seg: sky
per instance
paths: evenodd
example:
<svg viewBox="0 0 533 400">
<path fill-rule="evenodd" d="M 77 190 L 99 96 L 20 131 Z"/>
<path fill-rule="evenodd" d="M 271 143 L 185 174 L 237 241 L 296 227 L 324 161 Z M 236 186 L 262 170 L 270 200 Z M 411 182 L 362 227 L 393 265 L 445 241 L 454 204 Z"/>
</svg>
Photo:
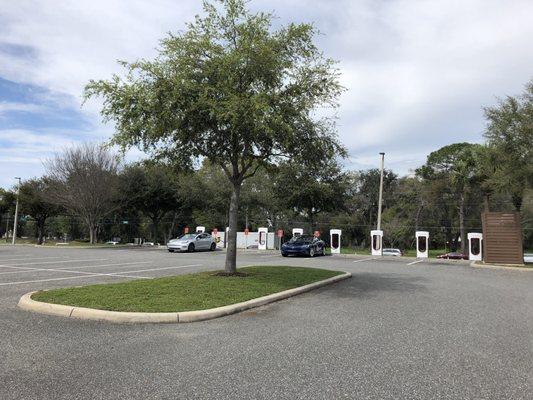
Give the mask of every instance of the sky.
<svg viewBox="0 0 533 400">
<path fill-rule="evenodd" d="M 465 0 L 461 1 L 373 0 L 252 0 L 248 6 L 253 10 L 275 12 L 277 26 L 293 22 L 312 22 L 320 32 L 316 42 L 326 56 L 338 60 L 342 83 L 347 89 L 341 98 L 338 113 L 338 135 L 350 153 L 345 165 L 349 170 L 379 167 L 379 152 L 385 151 L 385 166 L 402 175 L 422 164 L 431 151 L 455 142 L 482 142 L 485 125 L 482 107 L 496 104 L 497 98 L 520 93 L 525 83 L 533 78 L 533 6 L 532 0 Z M 0 172 L 0 187 L 8 188 L 14 185 L 16 175 L 25 179 L 43 175 L 43 162 L 69 145 L 85 141 L 107 141 L 113 134 L 113 124 L 103 124 L 100 117 L 101 100 L 92 100 L 82 105 L 82 90 L 90 79 L 105 79 L 122 71 L 116 60 L 133 61 L 140 58 L 153 58 L 157 53 L 158 41 L 170 32 L 178 32 L 202 10 L 201 0 L 53 0 L 0 0 Z M 127 160 L 136 160 L 143 154 L 133 149 L 127 155 Z"/>
</svg>

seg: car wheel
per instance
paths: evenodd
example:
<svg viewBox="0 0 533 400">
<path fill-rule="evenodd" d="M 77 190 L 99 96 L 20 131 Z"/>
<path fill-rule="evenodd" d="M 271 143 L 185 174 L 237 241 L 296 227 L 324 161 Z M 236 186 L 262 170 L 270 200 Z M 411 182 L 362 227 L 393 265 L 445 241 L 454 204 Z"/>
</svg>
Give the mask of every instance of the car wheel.
<svg viewBox="0 0 533 400">
<path fill-rule="evenodd" d="M 188 252 L 193 252 L 195 251 L 195 247 L 194 244 L 190 243 L 192 244 L 189 244 L 188 248 Z"/>
<path fill-rule="evenodd" d="M 211 252 L 212 251 L 215 251 L 216 247 L 216 243 L 212 243 L 210 247 Z"/>
<path fill-rule="evenodd" d="M 310 257 L 314 257 L 315 255 L 315 250 L 312 246 L 309 251 L 309 255 Z"/>
<path fill-rule="evenodd" d="M 168 249 L 169 252 L 173 253 L 175 251 L 172 249 Z"/>
<path fill-rule="evenodd" d="M 282 253 L 280 254 L 284 257 L 288 257 L 288 254 L 286 253 Z"/>
</svg>

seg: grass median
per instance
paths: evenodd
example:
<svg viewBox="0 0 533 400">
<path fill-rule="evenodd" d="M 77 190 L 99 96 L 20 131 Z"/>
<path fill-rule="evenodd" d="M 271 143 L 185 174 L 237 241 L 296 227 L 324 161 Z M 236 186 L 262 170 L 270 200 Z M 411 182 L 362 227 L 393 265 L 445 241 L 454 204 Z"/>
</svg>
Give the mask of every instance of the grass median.
<svg viewBox="0 0 533 400">
<path fill-rule="evenodd" d="M 57 304 L 114 311 L 139 312 L 178 312 L 208 309 L 238 303 L 305 285 L 339 275 L 344 272 L 320 269 L 282 266 L 252 266 L 238 269 L 247 276 L 219 276 L 213 271 L 153 279 L 136 280 L 122 283 L 92 285 L 88 286 L 52 290 L 35 293 L 32 297 L 33 300 Z"/>
</svg>

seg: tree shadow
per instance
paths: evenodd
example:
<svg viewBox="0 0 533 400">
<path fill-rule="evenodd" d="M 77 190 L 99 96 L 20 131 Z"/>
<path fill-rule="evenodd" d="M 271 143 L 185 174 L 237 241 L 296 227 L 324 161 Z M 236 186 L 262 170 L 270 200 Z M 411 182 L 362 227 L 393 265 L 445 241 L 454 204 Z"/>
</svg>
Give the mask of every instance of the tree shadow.
<svg viewBox="0 0 533 400">
<path fill-rule="evenodd" d="M 333 287 L 326 287 L 323 294 L 329 295 L 333 298 L 348 298 L 367 297 L 374 296 L 383 292 L 394 292 L 407 294 L 422 291 L 427 291 L 426 283 L 428 282 L 428 279 L 404 275 L 394 274 L 372 273 L 363 272 L 359 273 L 353 273 L 351 278 L 343 281 L 337 284 Z"/>
</svg>

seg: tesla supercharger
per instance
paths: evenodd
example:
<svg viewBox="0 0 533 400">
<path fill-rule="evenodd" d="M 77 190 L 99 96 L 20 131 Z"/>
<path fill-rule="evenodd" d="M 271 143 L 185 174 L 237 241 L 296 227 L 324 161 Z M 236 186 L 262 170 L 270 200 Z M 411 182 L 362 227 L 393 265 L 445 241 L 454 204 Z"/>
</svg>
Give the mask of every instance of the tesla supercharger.
<svg viewBox="0 0 533 400">
<path fill-rule="evenodd" d="M 417 231 L 415 232 L 416 242 L 416 250 L 417 258 L 428 258 L 429 232 L 425 231 Z"/>
<path fill-rule="evenodd" d="M 229 237 L 229 227 L 226 227 L 225 231 L 224 242 L 224 248 L 227 248 Z"/>
<path fill-rule="evenodd" d="M 267 246 L 268 228 L 262 227 L 263 228 L 258 228 L 258 250 L 267 250 Z"/>
<path fill-rule="evenodd" d="M 196 229 L 196 233 L 204 233 L 205 231 L 205 227 L 203 226 L 197 226 Z"/>
<path fill-rule="evenodd" d="M 331 229 L 330 232 L 330 242 L 331 254 L 340 254 L 341 252 L 341 237 L 342 231 L 339 229 Z"/>
<path fill-rule="evenodd" d="M 372 230 L 371 233 L 371 254 L 374 256 L 382 256 L 382 247 L 383 231 L 381 230 Z"/>
<path fill-rule="evenodd" d="M 303 229 L 301 228 L 293 228 L 292 231 L 292 236 L 296 236 L 303 235 Z"/>
<path fill-rule="evenodd" d="M 468 233 L 467 236 L 468 240 L 469 256 L 469 260 L 480 261 L 482 260 L 482 249 L 483 233 Z"/>
</svg>

